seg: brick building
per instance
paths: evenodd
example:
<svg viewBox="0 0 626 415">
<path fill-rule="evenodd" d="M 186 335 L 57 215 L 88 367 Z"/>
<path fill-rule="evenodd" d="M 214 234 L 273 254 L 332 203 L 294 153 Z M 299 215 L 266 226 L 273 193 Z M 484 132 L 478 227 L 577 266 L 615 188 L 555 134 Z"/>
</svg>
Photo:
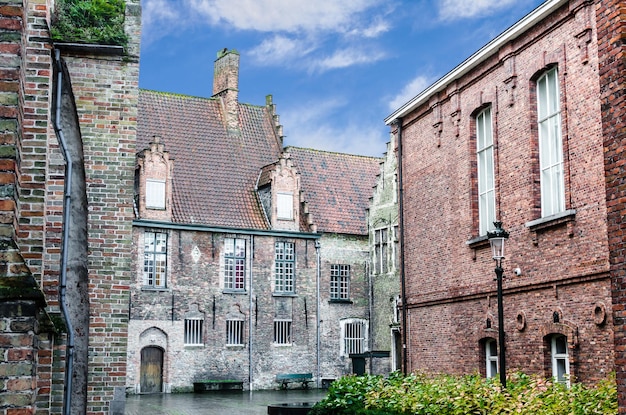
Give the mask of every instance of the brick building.
<svg viewBox="0 0 626 415">
<path fill-rule="evenodd" d="M 239 54 L 234 50 L 219 51 L 215 65 L 213 97 L 207 99 L 141 90 L 139 99 L 136 186 L 136 217 L 133 223 L 134 260 L 129 325 L 127 386 L 136 393 L 187 390 L 198 380 L 239 380 L 249 389 L 276 388 L 275 375 L 282 373 L 312 373 L 316 383 L 352 372 L 349 354 L 368 350 L 367 235 L 365 216 L 368 198 L 377 175 L 379 159 L 282 146 L 282 130 L 270 96 L 264 107 L 238 103 Z"/>
<path fill-rule="evenodd" d="M 125 29 L 130 39 L 126 47 L 52 43 L 49 30 L 52 2 L 47 0 L 0 2 L 1 108 L 2 232 L 2 340 L 1 411 L 5 413 L 43 414 L 54 413 L 122 414 L 124 404 L 128 297 L 131 257 L 130 241 L 132 220 L 140 19 L 139 0 L 126 0 Z"/>
<path fill-rule="evenodd" d="M 623 274 L 623 257 L 613 251 L 611 231 L 607 227 L 607 201 L 615 197 L 605 184 L 605 147 L 620 148 L 610 130 L 607 108 L 612 107 L 610 91 L 623 91 L 623 83 L 609 86 L 599 75 L 599 68 L 609 64 L 603 45 L 614 36 L 597 26 L 602 19 L 617 19 L 611 2 L 548 0 L 387 118 L 399 142 L 403 215 L 404 294 L 406 370 L 455 373 L 479 373 L 493 377 L 498 371 L 497 355 L 499 351 L 495 270 L 486 235 L 498 219 L 510 233 L 504 265 L 504 310 L 505 352 L 508 369 L 553 376 L 565 382 L 570 378 L 591 383 L 614 371 L 614 311 L 623 309 L 619 295 L 612 302 L 612 277 Z M 596 97 L 605 96 L 603 106 Z"/>
</svg>

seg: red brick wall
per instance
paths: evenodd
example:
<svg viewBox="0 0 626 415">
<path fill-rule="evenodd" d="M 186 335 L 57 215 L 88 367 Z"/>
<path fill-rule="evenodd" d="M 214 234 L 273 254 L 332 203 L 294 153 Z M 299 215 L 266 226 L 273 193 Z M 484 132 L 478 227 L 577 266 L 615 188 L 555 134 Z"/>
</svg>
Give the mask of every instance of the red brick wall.
<svg viewBox="0 0 626 415">
<path fill-rule="evenodd" d="M 606 179 L 607 217 L 609 240 L 611 277 L 613 281 L 613 303 L 615 331 L 615 367 L 617 379 L 620 413 L 626 413 L 626 338 L 625 334 L 626 302 L 626 293 L 624 282 L 626 278 L 626 272 L 624 268 L 625 257 L 626 235 L 623 228 L 623 219 L 626 209 L 625 201 L 626 191 L 626 172 L 622 161 L 626 158 L 625 149 L 626 118 L 625 109 L 626 105 L 624 91 L 625 87 L 626 59 L 625 49 L 626 41 L 626 4 L 622 1 L 614 0 L 599 2 L 596 9 L 598 32 L 597 44 L 599 57 L 600 99 L 602 111 L 602 125 L 603 129 Z"/>
<path fill-rule="evenodd" d="M 497 307 L 494 265 L 486 242 L 467 243 L 478 237 L 475 195 L 475 146 L 473 139 L 472 115 L 487 104 L 492 106 L 496 165 L 496 214 L 510 234 L 505 262 L 504 307 L 508 368 L 544 374 L 546 363 L 544 336 L 554 332 L 569 334 L 572 373 L 583 381 L 592 381 L 613 370 L 613 329 L 611 318 L 597 325 L 593 319 L 596 306 L 610 314 L 611 305 L 602 143 L 598 80 L 597 42 L 587 40 L 596 38 L 594 6 L 583 2 L 570 2 L 506 45 L 471 71 L 429 98 L 426 103 L 405 117 L 403 123 L 403 168 L 405 219 L 405 261 L 407 284 L 409 370 L 460 373 L 473 373 L 485 365 L 480 361 L 479 340 L 487 336 L 497 338 L 497 331 L 485 329 L 488 318 L 497 329 Z M 566 184 L 566 208 L 577 211 L 566 223 L 550 222 L 547 228 L 527 227 L 529 222 L 540 218 L 536 118 L 535 113 L 534 80 L 551 65 L 557 65 L 560 85 Z M 552 324 L 554 311 L 560 315 L 560 325 Z M 526 321 L 521 329 L 516 328 L 518 315 Z M 515 268 L 522 269 L 522 276 L 512 273 Z"/>
</svg>

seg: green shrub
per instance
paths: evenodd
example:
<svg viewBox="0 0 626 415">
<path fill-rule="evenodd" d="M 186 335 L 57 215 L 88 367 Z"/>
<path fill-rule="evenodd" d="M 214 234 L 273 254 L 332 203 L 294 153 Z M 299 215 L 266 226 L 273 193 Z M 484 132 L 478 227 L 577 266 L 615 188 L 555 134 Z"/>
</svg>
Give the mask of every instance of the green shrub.
<svg viewBox="0 0 626 415">
<path fill-rule="evenodd" d="M 57 0 L 55 9 L 52 19 L 51 33 L 53 40 L 57 41 L 83 43 L 126 46 L 128 39 L 124 30 L 125 0 Z"/>
<path fill-rule="evenodd" d="M 530 376 L 520 373 L 514 374 L 507 383 L 507 389 L 503 389 L 497 379 L 485 379 L 478 376 L 453 376 L 445 375 L 431 376 L 416 374 L 405 376 L 395 373 L 385 379 L 379 376 L 350 376 L 339 379 L 332 384 L 325 399 L 315 405 L 310 415 L 346 415 L 350 414 L 367 415 L 461 415 L 474 414 L 478 415 L 497 414 L 558 415 L 610 415 L 617 414 L 617 390 L 614 375 L 592 387 L 574 382 L 570 388 L 536 376 Z"/>
</svg>

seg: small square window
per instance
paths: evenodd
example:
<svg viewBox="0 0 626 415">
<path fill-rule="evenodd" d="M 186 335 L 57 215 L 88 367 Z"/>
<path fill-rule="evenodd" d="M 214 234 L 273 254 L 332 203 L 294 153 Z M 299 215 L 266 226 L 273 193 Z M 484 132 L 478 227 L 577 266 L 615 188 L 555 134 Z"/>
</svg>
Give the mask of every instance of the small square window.
<svg viewBox="0 0 626 415">
<path fill-rule="evenodd" d="M 146 208 L 151 209 L 165 209 L 165 191 L 166 187 L 165 185 L 165 181 L 148 179 L 146 182 Z"/>
</svg>

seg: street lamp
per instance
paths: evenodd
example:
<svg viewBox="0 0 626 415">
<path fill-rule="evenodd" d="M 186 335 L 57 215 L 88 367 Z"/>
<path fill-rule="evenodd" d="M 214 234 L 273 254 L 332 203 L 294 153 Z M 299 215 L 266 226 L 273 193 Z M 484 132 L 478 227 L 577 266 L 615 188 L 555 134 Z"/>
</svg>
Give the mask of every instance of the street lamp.
<svg viewBox="0 0 626 415">
<path fill-rule="evenodd" d="M 495 270 L 497 283 L 498 311 L 498 333 L 499 337 L 498 344 L 498 349 L 499 374 L 501 385 L 506 388 L 506 371 L 505 348 L 504 320 L 503 313 L 503 304 L 502 283 L 503 275 L 502 260 L 504 259 L 505 247 L 505 241 L 509 238 L 509 233 L 502 229 L 502 221 L 494 221 L 495 230 L 486 232 L 491 246 L 493 259 L 497 262 Z"/>
</svg>

